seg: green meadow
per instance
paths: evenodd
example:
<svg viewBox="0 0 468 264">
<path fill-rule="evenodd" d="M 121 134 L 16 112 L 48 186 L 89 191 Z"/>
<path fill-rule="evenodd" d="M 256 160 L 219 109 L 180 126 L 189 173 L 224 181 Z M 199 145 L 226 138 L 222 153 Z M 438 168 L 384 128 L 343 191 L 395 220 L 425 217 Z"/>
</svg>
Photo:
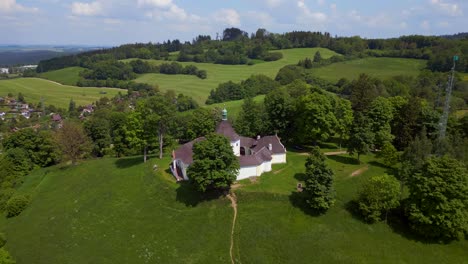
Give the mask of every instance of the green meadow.
<svg viewBox="0 0 468 264">
<path fill-rule="evenodd" d="M 195 76 L 185 75 L 145 74 L 140 75 L 136 80 L 137 82 L 153 84 L 157 84 L 162 91 L 171 90 L 193 97 L 198 102 L 202 104 L 204 103 L 209 94 L 210 90 L 214 89 L 221 83 L 229 81 L 238 82 L 246 79 L 254 74 L 263 74 L 268 76 L 274 78 L 280 69 L 286 65 L 299 63 L 298 61 L 307 57 L 312 58 L 318 50 L 324 59 L 338 54 L 330 50 L 323 48 L 299 48 L 297 49 L 280 50 L 283 54 L 283 58 L 277 61 L 271 62 L 264 62 L 251 65 L 226 65 L 206 63 L 183 62 L 182 65 L 196 65 L 199 69 L 206 70 L 208 77 L 203 80 Z M 158 60 L 147 60 L 157 65 L 168 61 Z M 133 60 L 131 59 L 125 61 Z"/>
<path fill-rule="evenodd" d="M 393 76 L 404 75 L 408 75 L 415 76 L 419 74 L 420 70 L 426 66 L 426 61 L 424 60 L 397 58 L 366 58 L 336 63 L 323 67 L 312 69 L 311 72 L 316 76 L 332 82 L 336 82 L 341 78 L 346 78 L 350 80 L 356 79 L 361 73 L 365 73 L 373 77 L 381 78 L 385 79 Z"/>
<path fill-rule="evenodd" d="M 32 202 L 22 214 L 14 218 L 0 220 L 0 227 L 7 235 L 8 241 L 6 247 L 20 263 L 54 264 L 77 263 L 230 263 L 229 249 L 233 212 L 230 202 L 225 198 L 200 195 L 192 189 L 189 183 L 176 183 L 167 170 L 170 156 L 160 160 L 152 157 L 146 165 L 139 156 L 121 159 L 107 158 L 88 161 L 76 166 L 57 166 L 35 171 L 27 177 L 20 191 L 32 195 Z M 349 202 L 356 196 L 359 186 L 370 176 L 386 173 L 387 169 L 380 165 L 372 155 L 363 156 L 363 164 L 358 164 L 348 155 L 328 156 L 328 163 L 335 172 L 336 203 L 326 214 L 318 216 L 311 213 L 298 197 L 295 184 L 302 181 L 306 155 L 293 151 L 288 151 L 288 164 L 273 165 L 273 171 L 263 175 L 253 182 L 246 180 L 240 182 L 234 192 L 238 196 L 237 219 L 234 232 L 234 258 L 236 263 L 466 263 L 468 256 L 468 241 L 456 241 L 449 244 L 435 244 L 421 241 L 410 235 L 405 226 L 390 219 L 388 223 L 366 224 L 347 209 Z M 368 170 L 361 175 L 351 176 L 352 172 L 367 166 Z M 160 167 L 156 172 L 152 170 L 153 163 Z"/>
<path fill-rule="evenodd" d="M 86 105 L 92 103 L 105 96 L 109 97 L 113 97 L 120 92 L 123 94 L 127 93 L 127 90 L 112 88 L 80 87 L 63 85 L 39 78 L 17 78 L 19 79 L 4 80 L 0 80 L 0 96 L 6 96 L 9 92 L 16 96 L 20 92 L 24 95 L 27 102 L 39 103 L 43 97 L 45 105 L 54 105 L 57 107 L 67 108 L 71 98 L 76 102 L 76 105 Z"/>
<path fill-rule="evenodd" d="M 70 67 L 62 69 L 51 71 L 39 74 L 39 77 L 57 82 L 61 84 L 73 86 L 77 86 L 76 85 L 79 79 L 79 73 L 85 69 L 86 68 L 78 67 Z"/>
</svg>

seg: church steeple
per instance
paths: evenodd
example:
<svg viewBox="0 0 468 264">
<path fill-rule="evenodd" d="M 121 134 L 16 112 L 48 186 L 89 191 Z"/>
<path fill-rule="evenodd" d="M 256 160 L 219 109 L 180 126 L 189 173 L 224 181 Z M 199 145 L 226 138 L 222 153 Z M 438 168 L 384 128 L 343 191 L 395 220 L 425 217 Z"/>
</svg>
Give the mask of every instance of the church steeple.
<svg viewBox="0 0 468 264">
<path fill-rule="evenodd" d="M 227 121 L 227 111 L 225 107 L 222 111 L 222 119 L 223 121 Z"/>
</svg>

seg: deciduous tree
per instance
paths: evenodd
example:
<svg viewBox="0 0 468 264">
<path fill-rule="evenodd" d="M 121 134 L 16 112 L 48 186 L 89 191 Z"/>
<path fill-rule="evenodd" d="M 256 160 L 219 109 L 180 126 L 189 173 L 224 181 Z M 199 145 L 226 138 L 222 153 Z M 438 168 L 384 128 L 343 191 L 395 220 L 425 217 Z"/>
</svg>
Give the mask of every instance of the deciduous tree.
<svg viewBox="0 0 468 264">
<path fill-rule="evenodd" d="M 360 189 L 358 199 L 358 207 L 360 212 L 367 222 L 376 222 L 382 220 L 384 214 L 386 220 L 388 213 L 391 209 L 397 208 L 399 204 L 400 186 L 398 181 L 393 176 L 385 175 L 380 176 L 375 176 L 366 181 Z"/>
<path fill-rule="evenodd" d="M 427 159 L 422 168 L 421 172 L 415 174 L 409 178 L 408 185 L 410 193 L 406 206 L 407 215 L 410 223 L 410 227 L 417 233 L 423 236 L 438 239 L 448 240 L 461 238 L 468 230 L 468 176 L 464 164 L 447 156 L 442 157 L 431 157 Z"/>
<path fill-rule="evenodd" d="M 233 152 L 228 139 L 223 136 L 215 134 L 211 134 L 207 136 L 205 140 L 198 142 L 193 146 L 193 163 L 189 166 L 187 174 L 193 182 L 197 189 L 202 192 L 214 189 L 229 189 L 231 184 L 235 181 L 239 170 L 239 163 L 237 158 Z"/>
<path fill-rule="evenodd" d="M 65 121 L 62 127 L 56 133 L 55 137 L 58 144 L 61 150 L 63 155 L 67 158 L 71 160 L 72 164 L 75 165 L 77 161 L 89 152 L 91 147 L 90 140 L 87 136 L 82 126 L 78 123 L 67 121 Z"/>
</svg>

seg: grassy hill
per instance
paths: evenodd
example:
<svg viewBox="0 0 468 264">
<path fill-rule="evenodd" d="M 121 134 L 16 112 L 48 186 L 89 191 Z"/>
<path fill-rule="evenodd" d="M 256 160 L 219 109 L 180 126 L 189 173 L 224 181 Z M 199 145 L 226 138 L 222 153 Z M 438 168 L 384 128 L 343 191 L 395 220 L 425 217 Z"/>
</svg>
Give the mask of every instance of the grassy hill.
<svg viewBox="0 0 468 264">
<path fill-rule="evenodd" d="M 77 263 L 229 263 L 230 230 L 233 213 L 229 201 L 224 198 L 213 199 L 203 198 L 191 189 L 187 183 L 176 184 L 165 169 L 170 161 L 168 156 L 162 160 L 152 159 L 146 164 L 141 163 L 142 157 L 121 159 L 104 159 L 89 161 L 74 167 L 59 166 L 35 171 L 28 177 L 20 192 L 32 194 L 33 200 L 29 207 L 18 217 L 0 221 L 0 228 L 7 233 L 8 241 L 6 247 L 20 263 Z M 234 236 L 234 256 L 238 263 L 464 263 L 468 257 L 468 241 L 453 242 L 447 245 L 422 242 L 411 236 L 402 226 L 389 219 L 390 224 L 380 223 L 370 225 L 363 223 L 346 209 L 348 202 L 355 197 L 357 189 L 365 178 L 387 171 L 371 156 L 363 156 L 364 164 L 359 165 L 347 155 L 329 156 L 328 162 L 335 172 L 337 197 L 336 205 L 324 216 L 313 216 L 296 200 L 295 189 L 296 183 L 302 180 L 306 155 L 289 150 L 287 164 L 273 166 L 273 171 L 262 176 L 254 184 L 245 179 L 235 191 L 238 198 L 238 216 Z M 352 172 L 368 165 L 368 170 L 357 176 L 350 176 Z M 151 168 L 156 163 L 160 167 L 156 173 Z"/>
<path fill-rule="evenodd" d="M 297 49 L 280 50 L 283 54 L 283 58 L 277 61 L 271 62 L 264 62 L 251 65 L 226 65 L 207 63 L 184 62 L 183 65 L 187 65 L 191 64 L 195 65 L 200 69 L 207 70 L 208 78 L 203 80 L 196 77 L 197 76 L 181 75 L 149 74 L 143 74 L 135 80 L 139 82 L 159 85 L 161 90 L 173 90 L 191 96 L 199 102 L 203 104 L 208 96 L 211 89 L 215 89 L 219 83 L 230 81 L 239 82 L 247 78 L 253 74 L 264 74 L 273 78 L 275 77 L 280 68 L 290 64 L 295 64 L 300 60 L 306 57 L 312 58 L 318 50 L 324 59 L 338 54 L 330 50 L 323 48 L 299 48 Z M 155 64 L 160 64 L 168 61 L 156 60 L 148 60 Z"/>
<path fill-rule="evenodd" d="M 350 80 L 356 79 L 361 73 L 365 73 L 371 76 L 381 78 L 386 78 L 399 75 L 410 75 L 415 76 L 427 65 L 425 60 L 397 58 L 363 58 L 365 59 L 354 60 L 336 63 L 324 67 L 313 69 L 311 70 L 314 75 L 329 81 L 335 82 L 344 77 Z"/>
<path fill-rule="evenodd" d="M 85 105 L 94 102 L 103 96 L 112 97 L 118 94 L 118 92 L 127 93 L 127 90 L 111 88 L 81 87 L 61 85 L 47 80 L 36 78 L 17 78 L 19 79 L 4 80 L 0 80 L 0 96 L 4 96 L 10 93 L 14 94 L 16 96 L 20 91 L 25 97 L 26 101 L 37 103 L 43 98 L 46 105 L 54 105 L 58 107 L 68 108 L 69 100 L 73 99 L 77 105 Z M 102 94 L 99 92 L 106 92 L 106 94 Z"/>
<path fill-rule="evenodd" d="M 67 85 L 75 86 L 77 83 L 79 79 L 79 73 L 85 69 L 81 67 L 69 67 L 63 69 L 41 73 L 39 77 L 57 82 L 62 84 Z"/>
</svg>

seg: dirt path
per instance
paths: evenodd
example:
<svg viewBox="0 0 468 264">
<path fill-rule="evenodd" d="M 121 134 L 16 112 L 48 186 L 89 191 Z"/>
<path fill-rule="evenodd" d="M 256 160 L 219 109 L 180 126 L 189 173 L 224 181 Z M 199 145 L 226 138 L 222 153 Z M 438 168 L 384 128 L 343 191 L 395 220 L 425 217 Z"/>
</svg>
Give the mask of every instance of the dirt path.
<svg viewBox="0 0 468 264">
<path fill-rule="evenodd" d="M 335 152 L 325 152 L 324 155 L 329 156 L 336 155 L 347 154 L 347 151 L 337 151 Z"/>
<path fill-rule="evenodd" d="M 234 242 L 234 234 L 235 226 L 237 215 L 237 199 L 235 193 L 231 193 L 227 195 L 227 198 L 230 199 L 231 203 L 231 205 L 233 208 L 234 212 L 232 226 L 231 232 L 230 247 L 230 256 L 232 264 L 234 264 L 235 263 L 233 254 Z"/>
<path fill-rule="evenodd" d="M 335 152 L 325 152 L 324 155 L 329 156 L 336 155 L 347 154 L 347 151 L 337 151 Z M 301 156 L 307 156 L 311 154 L 308 152 L 304 152 L 302 153 L 297 154 Z"/>
<path fill-rule="evenodd" d="M 350 176 L 350 177 L 354 177 L 360 175 L 369 169 L 369 168 L 370 167 L 366 166 L 364 167 L 363 167 L 353 172 L 352 173 Z"/>
</svg>

